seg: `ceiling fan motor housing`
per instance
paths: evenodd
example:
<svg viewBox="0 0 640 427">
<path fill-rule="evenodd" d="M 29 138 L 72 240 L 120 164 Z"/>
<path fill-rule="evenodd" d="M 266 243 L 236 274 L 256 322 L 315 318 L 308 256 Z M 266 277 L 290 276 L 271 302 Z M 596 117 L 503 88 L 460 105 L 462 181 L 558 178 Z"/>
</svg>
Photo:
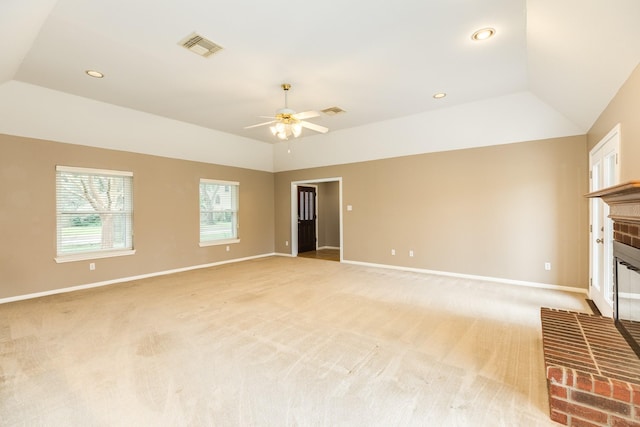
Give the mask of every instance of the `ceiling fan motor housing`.
<svg viewBox="0 0 640 427">
<path fill-rule="evenodd" d="M 286 123 L 294 123 L 300 121 L 294 117 L 295 111 L 287 108 L 284 108 L 279 110 L 276 113 L 276 118 Z"/>
</svg>

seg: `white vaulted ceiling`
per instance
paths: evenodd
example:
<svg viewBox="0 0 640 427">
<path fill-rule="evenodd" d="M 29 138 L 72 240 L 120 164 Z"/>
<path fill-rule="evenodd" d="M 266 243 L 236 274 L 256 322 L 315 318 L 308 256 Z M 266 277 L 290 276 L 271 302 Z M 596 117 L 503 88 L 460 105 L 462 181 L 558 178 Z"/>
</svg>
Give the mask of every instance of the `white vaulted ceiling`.
<svg viewBox="0 0 640 427">
<path fill-rule="evenodd" d="M 334 116 L 321 116 L 311 121 L 330 128 L 330 133 L 312 138 L 334 140 L 342 132 L 352 136 L 355 128 L 375 129 L 378 123 L 396 119 L 415 127 L 415 121 L 453 122 L 441 117 L 479 106 L 500 104 L 498 111 L 522 111 L 522 115 L 544 113 L 560 135 L 585 133 L 640 61 L 640 2 L 633 0 L 434 0 L 293 2 L 288 1 L 134 0 L 10 0 L 0 3 L 0 35 L 3 39 L 0 61 L 0 85 L 14 85 L 8 92 L 19 98 L 15 84 L 27 84 L 237 136 L 239 141 L 275 142 L 267 128 L 243 129 L 284 106 L 280 83 L 292 83 L 288 106 L 298 111 L 319 110 L 337 105 L 348 112 Z M 224 50 L 205 59 L 177 45 L 180 40 L 194 31 L 222 46 Z M 496 28 L 497 36 L 483 43 L 469 39 L 474 30 L 488 26 Z M 83 72 L 91 68 L 106 74 L 104 79 L 92 79 Z M 446 91 L 447 97 L 437 101 L 432 94 Z M 0 132 L 9 125 L 0 116 Z M 424 138 L 434 129 L 424 129 Z"/>
</svg>

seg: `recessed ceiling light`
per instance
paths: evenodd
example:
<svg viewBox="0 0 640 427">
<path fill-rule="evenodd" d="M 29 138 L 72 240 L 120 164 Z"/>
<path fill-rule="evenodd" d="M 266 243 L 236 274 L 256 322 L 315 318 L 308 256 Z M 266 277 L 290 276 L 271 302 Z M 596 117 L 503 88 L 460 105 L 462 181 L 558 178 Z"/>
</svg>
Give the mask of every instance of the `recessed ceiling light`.
<svg viewBox="0 0 640 427">
<path fill-rule="evenodd" d="M 446 93 L 444 93 L 440 92 L 442 93 L 437 93 L 433 95 L 433 98 L 437 99 L 441 99 L 445 97 L 446 97 Z"/>
<path fill-rule="evenodd" d="M 471 36 L 472 40 L 477 41 L 487 40 L 488 39 L 495 35 L 496 31 L 494 28 L 484 28 L 476 31 Z"/>
<path fill-rule="evenodd" d="M 103 78 L 104 76 L 104 74 L 98 71 L 94 70 L 86 70 L 85 73 L 90 76 L 96 78 Z"/>
</svg>

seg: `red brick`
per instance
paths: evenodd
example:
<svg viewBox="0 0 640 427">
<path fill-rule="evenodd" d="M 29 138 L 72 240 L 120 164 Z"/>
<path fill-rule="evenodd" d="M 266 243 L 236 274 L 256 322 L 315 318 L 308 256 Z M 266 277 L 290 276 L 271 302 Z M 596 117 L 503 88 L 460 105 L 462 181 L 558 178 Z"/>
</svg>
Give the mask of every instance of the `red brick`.
<svg viewBox="0 0 640 427">
<path fill-rule="evenodd" d="M 613 390 L 612 397 L 617 400 L 628 403 L 632 401 L 632 397 L 631 388 L 628 383 L 616 380 L 612 380 Z"/>
<path fill-rule="evenodd" d="M 632 402 L 636 405 L 640 405 L 640 389 L 638 386 L 632 385 L 631 386 L 633 391 L 632 396 Z"/>
<path fill-rule="evenodd" d="M 549 366 L 547 369 L 547 377 L 552 383 L 563 384 L 564 374 L 564 369 L 560 367 L 556 366 Z"/>
<path fill-rule="evenodd" d="M 568 416 L 564 413 L 552 410 L 550 413 L 550 419 L 561 424 L 568 425 Z"/>
<path fill-rule="evenodd" d="M 588 419 L 595 422 L 606 423 L 608 419 L 608 415 L 602 411 L 577 404 L 557 399 L 551 398 L 550 403 L 551 409 L 571 415 L 577 416 L 583 419 Z"/>
<path fill-rule="evenodd" d="M 591 374 L 588 374 L 583 372 L 577 371 L 576 373 L 577 375 L 575 379 L 575 388 L 582 390 L 591 392 L 593 389 L 593 382 Z"/>
<path fill-rule="evenodd" d="M 615 416 L 611 416 L 610 425 L 612 427 L 639 427 L 640 423 L 631 420 L 620 418 Z"/>
<path fill-rule="evenodd" d="M 602 427 L 602 424 L 595 424 L 589 421 L 584 420 L 577 417 L 572 417 L 571 420 L 571 427 Z"/>
<path fill-rule="evenodd" d="M 575 390 L 571 390 L 571 399 L 576 402 L 584 404 L 604 411 L 608 413 L 613 413 L 631 417 L 631 405 L 627 403 L 621 402 L 615 400 L 602 397 L 591 393 L 587 393 Z"/>
<path fill-rule="evenodd" d="M 549 386 L 549 390 L 550 396 L 556 397 L 564 399 L 567 399 L 568 395 L 567 392 L 567 388 L 563 386 L 554 384 L 550 384 Z"/>
<path fill-rule="evenodd" d="M 612 395 L 612 385 L 610 381 L 606 380 L 598 380 L 594 379 L 594 387 L 593 391 L 597 394 L 606 397 L 611 397 Z"/>
</svg>

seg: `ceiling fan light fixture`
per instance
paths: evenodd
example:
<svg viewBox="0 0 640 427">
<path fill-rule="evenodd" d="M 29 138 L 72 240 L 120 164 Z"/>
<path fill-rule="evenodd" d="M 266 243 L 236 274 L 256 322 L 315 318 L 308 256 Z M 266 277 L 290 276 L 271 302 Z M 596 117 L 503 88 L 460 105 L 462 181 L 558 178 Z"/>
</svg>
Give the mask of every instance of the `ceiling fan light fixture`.
<svg viewBox="0 0 640 427">
<path fill-rule="evenodd" d="M 297 138 L 298 137 L 301 135 L 302 129 L 302 125 L 298 122 L 291 124 L 291 129 L 293 136 Z"/>
<path fill-rule="evenodd" d="M 292 135 L 295 139 L 300 136 L 302 131 L 302 126 L 300 122 L 294 121 L 290 119 L 281 119 L 281 121 L 270 127 L 272 134 L 281 140 L 288 140 Z"/>
</svg>

